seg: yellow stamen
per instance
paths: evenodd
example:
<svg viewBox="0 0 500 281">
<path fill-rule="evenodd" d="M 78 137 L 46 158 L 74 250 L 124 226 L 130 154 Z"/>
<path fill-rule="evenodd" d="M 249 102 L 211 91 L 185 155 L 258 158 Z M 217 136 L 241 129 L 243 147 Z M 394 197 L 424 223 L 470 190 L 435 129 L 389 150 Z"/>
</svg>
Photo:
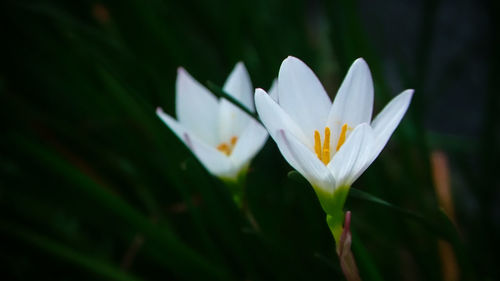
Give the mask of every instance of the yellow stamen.
<svg viewBox="0 0 500 281">
<path fill-rule="evenodd" d="M 329 127 L 325 127 L 325 132 L 323 146 L 321 144 L 321 138 L 320 133 L 316 130 L 315 129 L 314 136 L 314 149 L 317 156 L 319 160 L 323 162 L 326 166 L 329 163 L 330 159 L 330 131 Z"/>
<path fill-rule="evenodd" d="M 226 143 L 221 143 L 221 144 L 217 146 L 217 149 L 226 155 L 229 156 L 231 152 L 231 150 L 228 144 Z"/>
<path fill-rule="evenodd" d="M 325 130 L 325 137 L 323 145 L 322 158 L 319 159 L 326 165 L 329 163 L 330 159 L 330 131 L 329 127 L 326 127 Z"/>
<path fill-rule="evenodd" d="M 230 142 L 231 146 L 232 146 L 234 147 L 238 139 L 236 136 L 232 136 L 230 140 Z"/>
<path fill-rule="evenodd" d="M 316 130 L 315 129 L 314 136 L 315 143 L 314 146 L 315 152 L 317 156 L 320 160 L 322 159 L 321 146 L 321 141 L 319 132 Z"/>
<path fill-rule="evenodd" d="M 231 155 L 232 152 L 237 142 L 238 138 L 236 136 L 232 136 L 234 137 L 231 137 L 229 143 L 224 142 L 218 145 L 216 148 L 227 156 Z"/>
<path fill-rule="evenodd" d="M 338 151 L 344 143 L 346 138 L 346 134 L 348 127 L 349 126 L 345 123 L 342 127 L 338 142 L 337 144 L 336 151 Z"/>
</svg>

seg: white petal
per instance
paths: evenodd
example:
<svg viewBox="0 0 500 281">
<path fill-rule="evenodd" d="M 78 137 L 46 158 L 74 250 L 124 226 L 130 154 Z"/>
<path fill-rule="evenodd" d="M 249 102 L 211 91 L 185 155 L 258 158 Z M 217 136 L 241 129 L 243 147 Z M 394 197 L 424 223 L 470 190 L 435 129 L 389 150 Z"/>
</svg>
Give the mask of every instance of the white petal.
<svg viewBox="0 0 500 281">
<path fill-rule="evenodd" d="M 323 131 L 327 120 L 329 110 L 331 106 L 331 102 L 327 94 L 319 80 L 313 72 L 308 66 L 298 59 L 290 56 L 284 60 L 280 68 L 278 80 L 279 96 L 279 104 L 300 127 L 307 136 L 313 138 L 315 130 Z"/>
<path fill-rule="evenodd" d="M 328 117 L 328 125 L 333 131 L 335 144 L 338 139 L 342 125 L 347 123 L 349 127 L 354 128 L 359 124 L 364 123 L 370 123 L 372 115 L 374 94 L 373 83 L 370 71 L 365 61 L 360 58 L 353 63 L 339 89 L 335 98 Z"/>
<path fill-rule="evenodd" d="M 223 87 L 223 90 L 230 95 L 240 102 L 245 106 L 252 111 L 254 111 L 253 94 L 253 89 L 249 74 L 242 62 L 238 62 L 228 77 Z"/>
<path fill-rule="evenodd" d="M 223 98 L 220 102 L 219 123 L 219 136 L 221 141 L 227 141 L 234 136 L 239 136 L 247 125 L 251 117 L 229 101 Z M 249 75 L 243 63 L 239 62 L 230 74 L 223 87 L 224 91 L 233 97 L 246 107 L 252 111 L 254 111 L 253 97 L 253 90 Z"/>
<path fill-rule="evenodd" d="M 243 111 L 230 102 L 225 99 L 221 99 L 220 103 L 219 120 L 219 129 L 218 133 L 220 142 L 225 142 L 229 141 L 234 136 L 238 137 L 242 133 L 244 129 L 248 124 L 252 117 L 251 117 Z"/>
<path fill-rule="evenodd" d="M 366 158 L 370 156 L 370 153 L 373 142 L 373 135 L 371 127 L 366 123 L 362 123 L 356 127 L 340 149 L 334 156 L 328 165 L 328 167 L 337 181 L 337 186 L 349 186 L 359 177 L 366 162 Z"/>
<path fill-rule="evenodd" d="M 239 171 L 229 158 L 214 147 L 208 145 L 197 138 L 193 137 L 191 138 L 187 133 L 184 137 L 186 138 L 186 143 L 190 148 L 198 159 L 209 172 L 221 178 L 230 179 L 236 179 Z"/>
<path fill-rule="evenodd" d="M 268 92 L 272 99 L 278 103 L 279 105 L 278 88 L 278 79 L 274 79 L 270 88 Z"/>
<path fill-rule="evenodd" d="M 235 166 L 243 168 L 249 163 L 251 159 L 255 156 L 265 143 L 267 139 L 268 135 L 267 131 L 261 124 L 254 120 L 250 120 L 248 125 L 238 139 L 230 158 L 233 162 Z"/>
<path fill-rule="evenodd" d="M 162 110 L 159 106 L 156 110 L 156 114 L 177 136 L 180 139 L 184 141 L 183 136 L 183 134 L 190 130 L 188 129 L 181 124 L 176 120 Z"/>
<path fill-rule="evenodd" d="M 327 167 L 318 159 L 316 155 L 291 134 L 284 130 L 279 130 L 277 134 L 276 142 L 283 156 L 291 166 L 304 176 L 311 184 L 314 188 L 318 188 L 327 193 L 332 194 L 335 187 L 335 180 Z"/>
<path fill-rule="evenodd" d="M 414 90 L 406 90 L 391 100 L 377 116 L 371 124 L 375 135 L 375 143 L 373 149 L 374 156 L 372 157 L 375 159 L 381 151 L 384 148 L 390 137 L 400 122 L 402 118 L 406 112 L 413 95 Z"/>
<path fill-rule="evenodd" d="M 362 144 L 361 143 L 359 154 L 356 162 L 353 167 L 349 177 L 347 179 L 347 183 L 351 186 L 361 175 L 371 164 L 374 160 L 373 155 L 373 148 L 375 141 L 375 136 L 371 127 L 367 126 L 365 137 Z M 360 126 L 362 125 L 357 125 Z"/>
<path fill-rule="evenodd" d="M 308 147 L 312 150 L 314 145 L 312 135 L 310 139 L 307 138 L 302 131 L 298 126 L 284 110 L 262 89 L 255 89 L 255 101 L 256 107 L 259 117 L 273 139 L 276 141 L 278 131 L 282 129 L 286 130 L 292 134 Z"/>
<path fill-rule="evenodd" d="M 228 157 L 219 151 L 214 147 L 209 145 L 204 142 L 188 129 L 183 126 L 177 121 L 167 114 L 164 113 L 161 108 L 158 108 L 156 112 L 157 114 L 164 122 L 186 145 L 209 172 L 217 176 L 225 178 L 233 178 L 236 176 L 237 172 Z"/>
<path fill-rule="evenodd" d="M 176 112 L 179 122 L 184 126 L 193 132 L 204 141 L 215 146 L 219 141 L 217 131 L 218 133 L 218 116 L 219 106 L 218 101 L 214 95 L 190 76 L 183 68 L 179 68 L 176 83 Z"/>
</svg>

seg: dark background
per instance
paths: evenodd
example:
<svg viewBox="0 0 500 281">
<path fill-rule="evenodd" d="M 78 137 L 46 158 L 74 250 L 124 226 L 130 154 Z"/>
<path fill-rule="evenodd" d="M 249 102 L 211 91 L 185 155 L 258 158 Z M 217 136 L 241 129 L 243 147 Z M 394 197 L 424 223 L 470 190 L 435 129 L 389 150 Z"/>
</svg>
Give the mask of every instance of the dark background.
<svg viewBox="0 0 500 281">
<path fill-rule="evenodd" d="M 498 172 L 500 154 L 498 4 L 493 1 L 452 0 L 432 1 L 344 1 L 211 1 L 197 0 L 175 1 L 4 1 L 0 3 L 0 121 L 2 134 L 0 138 L 0 274 L 2 280 L 338 280 L 343 278 L 324 214 L 311 187 L 293 173 L 271 140 L 255 158 L 249 171 L 246 188 L 247 203 L 260 228 L 254 229 L 233 203 L 225 185 L 209 175 L 170 130 L 154 115 L 157 105 L 174 115 L 176 67 L 183 66 L 200 82 L 221 85 L 237 61 L 244 61 L 255 87 L 269 88 L 285 56 L 292 55 L 304 60 L 318 76 L 332 98 L 352 61 L 363 56 L 370 66 L 375 84 L 375 113 L 395 95 L 408 87 L 416 90 L 408 112 L 382 154 L 352 187 L 376 196 L 368 198 L 352 191 L 345 207 L 353 213 L 353 249 L 363 280 L 499 280 L 500 198 Z M 390 206 L 377 203 L 375 197 L 391 202 Z M 449 184 L 440 185 L 436 178 L 444 178 Z"/>
</svg>

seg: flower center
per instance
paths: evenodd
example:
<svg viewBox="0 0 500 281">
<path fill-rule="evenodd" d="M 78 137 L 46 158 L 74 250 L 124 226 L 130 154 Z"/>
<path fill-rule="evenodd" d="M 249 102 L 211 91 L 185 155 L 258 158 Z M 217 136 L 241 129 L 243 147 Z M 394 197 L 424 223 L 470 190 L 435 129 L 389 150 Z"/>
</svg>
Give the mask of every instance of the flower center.
<svg viewBox="0 0 500 281">
<path fill-rule="evenodd" d="M 315 152 L 319 160 L 321 160 L 326 166 L 330 161 L 330 136 L 331 132 L 329 127 L 325 127 L 323 146 L 321 144 L 321 137 L 319 132 L 315 129 L 314 136 L 314 141 L 315 139 L 314 148 Z M 336 151 L 338 151 L 344 143 L 346 138 L 346 133 L 348 129 L 348 125 L 344 124 L 341 129 L 341 131 L 338 142 L 336 147 Z"/>
<path fill-rule="evenodd" d="M 227 156 L 230 156 L 236 144 L 238 139 L 236 136 L 232 136 L 229 142 L 223 142 L 217 146 L 217 150 L 221 151 L 223 153 Z"/>
</svg>

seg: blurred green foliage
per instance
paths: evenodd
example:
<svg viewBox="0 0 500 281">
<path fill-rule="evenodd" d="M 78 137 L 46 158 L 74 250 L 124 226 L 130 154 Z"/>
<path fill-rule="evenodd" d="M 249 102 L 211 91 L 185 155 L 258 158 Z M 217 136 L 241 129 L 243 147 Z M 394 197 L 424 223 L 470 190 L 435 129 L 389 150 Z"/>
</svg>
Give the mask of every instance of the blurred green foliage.
<svg viewBox="0 0 500 281">
<path fill-rule="evenodd" d="M 288 54 L 301 58 L 319 75 L 330 95 L 334 94 L 350 63 L 357 57 L 364 57 L 371 67 L 376 85 L 376 113 L 396 93 L 390 92 L 383 76 L 383 63 L 364 34 L 355 1 L 209 1 L 197 0 L 175 1 L 105 1 L 5 1 L 0 5 L 2 38 L 0 89 L 2 124 L 0 164 L 0 266 L 4 280 L 343 280 L 334 244 L 315 194 L 305 181 L 288 173 L 291 169 L 270 140 L 251 165 L 246 184 L 246 200 L 259 228 L 254 227 L 235 205 L 223 183 L 209 175 L 176 137 L 155 115 L 155 108 L 160 105 L 169 113 L 174 114 L 174 84 L 177 67 L 184 66 L 199 82 L 211 81 L 220 85 L 237 61 L 244 61 L 255 87 L 268 88 L 277 74 L 280 63 Z M 424 1 L 427 10 L 423 19 L 416 75 L 403 82 L 404 88 L 416 88 L 416 94 L 409 112 L 379 158 L 355 184 L 346 205 L 353 215 L 353 248 L 363 280 L 443 280 L 443 265 L 438 245 L 439 238 L 451 242 L 461 280 L 498 280 L 500 273 L 496 264 L 499 229 L 497 208 L 498 131 L 498 86 L 491 86 L 484 120 L 484 134 L 470 141 L 437 133 L 429 134 L 423 124 L 426 108 L 425 95 L 419 95 L 427 65 L 435 3 Z M 458 214 L 470 214 L 464 219 L 457 217 L 459 231 L 439 209 L 433 186 L 429 157 L 434 149 L 444 150 L 453 162 L 452 185 L 466 186 L 467 195 L 454 195 L 454 204 Z M 491 82 L 498 77 L 492 65 Z M 468 161 L 471 154 L 477 155 L 477 161 Z"/>
</svg>

